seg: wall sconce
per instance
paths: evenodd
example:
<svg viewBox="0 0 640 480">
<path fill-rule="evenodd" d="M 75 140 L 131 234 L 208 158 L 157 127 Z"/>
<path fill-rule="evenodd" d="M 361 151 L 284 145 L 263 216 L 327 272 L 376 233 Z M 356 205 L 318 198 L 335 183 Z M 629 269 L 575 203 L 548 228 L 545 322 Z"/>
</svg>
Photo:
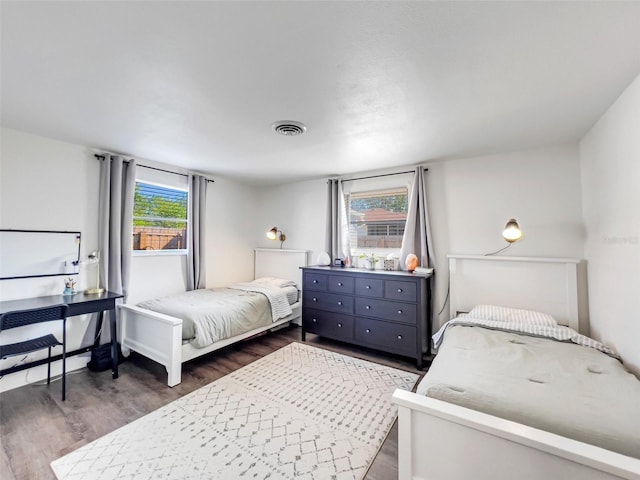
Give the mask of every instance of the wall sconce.
<svg viewBox="0 0 640 480">
<path fill-rule="evenodd" d="M 283 244 L 286 239 L 286 235 L 280 230 L 276 227 L 271 228 L 266 234 L 267 238 L 271 239 L 269 240 L 274 240 L 278 239 L 281 243 L 280 247 L 281 249 L 283 248 Z"/>
<path fill-rule="evenodd" d="M 523 235 L 521 230 L 516 220 L 514 219 L 510 219 L 505 226 L 502 234 L 504 239 L 511 244 L 512 243 L 516 242 L 521 239 Z"/>
<path fill-rule="evenodd" d="M 503 230 L 502 235 L 505 241 L 508 242 L 507 246 L 493 252 L 485 254 L 485 256 L 490 256 L 495 255 L 506 250 L 510 247 L 516 242 L 522 239 L 523 234 L 516 220 L 511 218 L 506 224 Z"/>
</svg>

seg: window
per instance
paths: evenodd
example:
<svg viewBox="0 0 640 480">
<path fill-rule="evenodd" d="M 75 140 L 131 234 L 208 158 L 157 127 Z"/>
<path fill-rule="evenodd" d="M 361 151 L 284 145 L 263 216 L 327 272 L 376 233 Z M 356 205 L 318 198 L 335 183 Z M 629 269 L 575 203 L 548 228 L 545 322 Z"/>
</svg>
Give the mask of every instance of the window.
<svg viewBox="0 0 640 480">
<path fill-rule="evenodd" d="M 174 251 L 186 249 L 187 208 L 188 194 L 187 190 L 147 182 L 137 181 L 135 188 L 133 222 L 133 251 Z"/>
<path fill-rule="evenodd" d="M 400 249 L 406 222 L 408 202 L 408 191 L 406 187 L 370 191 L 347 194 L 348 207 L 350 243 L 353 250 L 362 251 L 372 251 L 381 252 Z"/>
</svg>

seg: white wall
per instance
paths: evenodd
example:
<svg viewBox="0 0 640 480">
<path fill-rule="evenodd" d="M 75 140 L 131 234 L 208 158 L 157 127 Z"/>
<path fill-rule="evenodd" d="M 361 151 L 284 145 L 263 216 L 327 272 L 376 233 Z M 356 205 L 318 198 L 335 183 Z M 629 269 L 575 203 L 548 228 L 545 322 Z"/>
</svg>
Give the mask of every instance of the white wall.
<svg viewBox="0 0 640 480">
<path fill-rule="evenodd" d="M 8 229 L 64 230 L 81 232 L 81 253 L 83 257 L 97 246 L 97 220 L 95 216 L 98 203 L 97 187 L 99 175 L 99 164 L 93 158 L 93 152 L 86 148 L 3 128 L 1 132 L 0 169 L 0 227 Z M 50 277 L 8 280 L 0 280 L 0 300 L 9 300 L 28 297 L 61 294 L 64 287 L 63 277 Z M 87 315 L 68 319 L 68 348 L 72 350 L 91 343 L 85 337 L 85 333 L 93 331 Z M 0 391 L 46 378 L 46 365 L 8 375 L 0 379 Z M 0 368 L 7 368 L 18 362 L 22 363 L 47 356 L 45 351 L 29 354 L 28 358 L 15 357 L 0 361 Z M 68 370 L 85 366 L 88 358 L 82 355 L 69 359 Z M 81 266 L 76 289 L 87 288 L 88 272 Z M 3 342 L 18 341 L 18 331 L 3 332 Z M 25 327 L 38 336 L 45 326 Z M 60 373 L 55 364 L 51 374 Z"/>
<path fill-rule="evenodd" d="M 95 150 L 5 128 L 1 132 L 0 179 L 0 228 L 82 231 L 81 255 L 84 259 L 88 253 L 97 248 L 97 226 L 99 163 L 94 157 Z M 253 278 L 253 253 L 257 213 L 255 188 L 246 186 L 221 178 L 208 185 L 207 208 L 207 286 L 212 287 Z M 141 256 L 133 258 L 129 301 L 133 302 L 185 290 L 185 256 Z M 59 294 L 64 287 L 62 277 L 46 277 L 32 279 L 0 280 L 0 300 L 5 300 Z M 92 343 L 93 325 L 88 315 L 68 319 L 68 349 L 73 350 Z M 28 383 L 46 378 L 46 365 L 8 375 L 0 379 L 0 392 Z M 153 181 L 186 184 L 184 177 L 162 174 L 139 167 L 137 177 Z M 15 335 L 39 334 L 43 327 L 27 327 L 29 332 L 8 331 L 3 333 L 3 341 L 19 341 Z M 81 266 L 76 289 L 83 290 L 96 277 Z M 84 367 L 88 360 L 86 355 L 71 357 L 68 363 L 68 370 Z M 16 357 L 19 361 L 24 362 L 43 357 L 47 353 L 37 352 L 25 359 Z M 0 368 L 7 368 L 15 363 L 15 358 L 0 362 Z M 139 160 L 141 164 L 163 166 L 150 161 Z M 51 369 L 54 375 L 60 372 L 57 364 Z"/>
<path fill-rule="evenodd" d="M 525 237 L 498 255 L 509 256 L 583 257 L 584 232 L 581 223 L 580 179 L 578 150 L 576 145 L 561 146 L 464 159 L 430 164 L 428 176 L 430 210 L 437 261 L 437 271 L 445 273 L 437 276 L 436 306 L 441 309 L 446 294 L 447 276 L 446 253 L 483 255 L 497 250 L 507 245 L 501 235 L 505 223 L 511 218 L 517 219 Z M 581 322 L 588 331 L 585 292 L 581 296 Z M 449 318 L 447 306 L 440 317 L 441 323 Z"/>
<path fill-rule="evenodd" d="M 526 237 L 503 255 L 583 258 L 583 240 L 578 145 L 562 146 L 428 164 L 427 174 L 430 215 L 437 261 L 434 305 L 439 311 L 445 299 L 448 281 L 446 255 L 450 253 L 467 254 L 483 254 L 497 250 L 506 245 L 500 234 L 508 218 L 516 217 Z M 259 200 L 261 230 L 256 233 L 260 246 L 269 246 L 269 241 L 264 236 L 264 232 L 274 224 L 283 229 L 288 236 L 286 246 L 314 251 L 311 258 L 314 262 L 317 254 L 325 249 L 326 185 L 324 180 L 314 180 L 261 189 Z M 446 307 L 440 318 L 441 322 L 449 318 Z"/>
<path fill-rule="evenodd" d="M 326 178 L 257 189 L 256 210 L 258 214 L 253 233 L 256 240 L 257 246 L 264 248 L 279 248 L 281 243 L 277 240 L 269 240 L 265 233 L 275 225 L 288 236 L 283 248 L 308 250 L 311 264 L 315 262 L 319 253 L 325 251 L 326 214 L 327 206 L 326 201 L 327 189 Z"/>
<path fill-rule="evenodd" d="M 472 158 L 429 165 L 430 189 L 433 193 L 432 214 L 436 225 L 447 227 L 435 229 L 436 241 L 447 246 L 450 253 L 474 254 L 484 254 L 495 251 L 507 245 L 501 235 L 505 223 L 511 218 L 517 218 L 525 237 L 505 251 L 503 255 L 554 256 L 582 257 L 584 236 L 581 214 L 579 158 L 577 145 L 562 146 Z"/>
<path fill-rule="evenodd" d="M 207 200 L 207 216 L 209 220 L 207 231 L 207 287 L 216 287 L 225 286 L 235 282 L 246 281 L 253 279 L 254 269 L 254 248 L 258 246 L 255 240 L 255 232 L 256 224 L 260 223 L 258 204 L 258 196 L 254 187 L 243 185 L 217 176 L 214 184 L 209 184 Z"/>
<path fill-rule="evenodd" d="M 587 235 L 585 252 L 588 261 L 589 289 L 592 336 L 616 348 L 621 354 L 630 370 L 640 375 L 640 321 L 637 311 L 637 304 L 640 281 L 640 75 L 633 82 L 580 142 L 580 151 L 584 221 Z"/>
</svg>

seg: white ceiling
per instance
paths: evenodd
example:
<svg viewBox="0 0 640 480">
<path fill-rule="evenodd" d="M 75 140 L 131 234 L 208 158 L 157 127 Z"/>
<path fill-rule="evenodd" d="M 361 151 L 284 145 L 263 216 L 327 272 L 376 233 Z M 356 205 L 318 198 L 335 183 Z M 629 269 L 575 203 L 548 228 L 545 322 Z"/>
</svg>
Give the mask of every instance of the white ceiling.
<svg viewBox="0 0 640 480">
<path fill-rule="evenodd" d="M 1 2 L 1 125 L 57 139 L 224 176 L 255 184 L 270 184 L 459 157 L 577 141 L 640 72 L 640 2 L 206 2 L 132 2 Z M 297 120 L 307 124 L 308 132 L 300 137 L 283 137 L 272 132 L 270 126 L 276 120 Z"/>
</svg>

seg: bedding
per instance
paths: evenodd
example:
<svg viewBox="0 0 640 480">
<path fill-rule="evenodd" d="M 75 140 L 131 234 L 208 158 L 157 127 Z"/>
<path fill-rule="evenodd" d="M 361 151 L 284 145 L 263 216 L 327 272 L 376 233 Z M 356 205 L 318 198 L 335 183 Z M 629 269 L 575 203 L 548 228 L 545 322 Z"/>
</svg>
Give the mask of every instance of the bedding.
<svg viewBox="0 0 640 480">
<path fill-rule="evenodd" d="M 618 359 L 620 358 L 616 351 L 609 347 L 595 340 L 580 334 L 571 328 L 557 324 L 553 325 L 547 325 L 531 322 L 527 319 L 514 319 L 510 321 L 498 320 L 490 320 L 474 318 L 470 315 L 462 315 L 445 323 L 432 337 L 435 349 L 439 348 L 446 330 L 450 327 L 456 325 L 475 326 L 479 326 L 487 329 L 511 331 L 523 334 L 548 338 L 563 342 L 570 342 L 587 347 L 593 348 L 614 358 Z"/>
<path fill-rule="evenodd" d="M 288 316 L 292 311 L 286 296 L 281 290 L 281 288 L 268 287 L 254 284 L 249 282 L 250 283 L 243 283 L 232 286 L 231 289 L 263 294 L 268 299 L 271 311 L 272 322 Z"/>
<path fill-rule="evenodd" d="M 552 316 L 545 313 L 530 310 L 513 308 L 494 305 L 477 305 L 469 311 L 468 316 L 477 319 L 496 321 L 525 323 L 534 325 L 549 326 L 556 326 L 557 322 Z"/>
<path fill-rule="evenodd" d="M 284 287 L 276 286 L 274 282 L 254 282 L 235 285 L 229 288 L 203 289 L 190 291 L 138 303 L 139 307 L 182 319 L 182 339 L 187 341 L 197 348 L 203 348 L 218 341 L 238 335 L 258 327 L 265 326 L 291 313 L 290 304 L 297 302 L 298 292 L 294 282 L 292 287 L 287 281 L 278 281 Z"/>
<path fill-rule="evenodd" d="M 602 353 L 599 348 L 573 343 L 573 338 L 562 341 L 542 336 L 543 330 L 551 330 L 551 336 L 556 335 L 555 327 L 501 322 L 464 317 L 447 323 L 437 335 L 440 347 L 429 371 L 417 388 L 417 393 L 544 430 L 640 459 L 640 381 L 626 370 L 616 358 Z M 520 331 L 508 331 L 511 326 L 515 329 L 534 330 L 533 334 Z M 594 345 L 602 345 L 590 339 Z"/>
<path fill-rule="evenodd" d="M 283 279 L 275 277 L 262 277 L 249 282 L 247 284 L 258 286 L 277 288 L 280 288 L 285 294 L 289 305 L 292 305 L 299 300 L 299 293 L 295 281 Z"/>
</svg>

